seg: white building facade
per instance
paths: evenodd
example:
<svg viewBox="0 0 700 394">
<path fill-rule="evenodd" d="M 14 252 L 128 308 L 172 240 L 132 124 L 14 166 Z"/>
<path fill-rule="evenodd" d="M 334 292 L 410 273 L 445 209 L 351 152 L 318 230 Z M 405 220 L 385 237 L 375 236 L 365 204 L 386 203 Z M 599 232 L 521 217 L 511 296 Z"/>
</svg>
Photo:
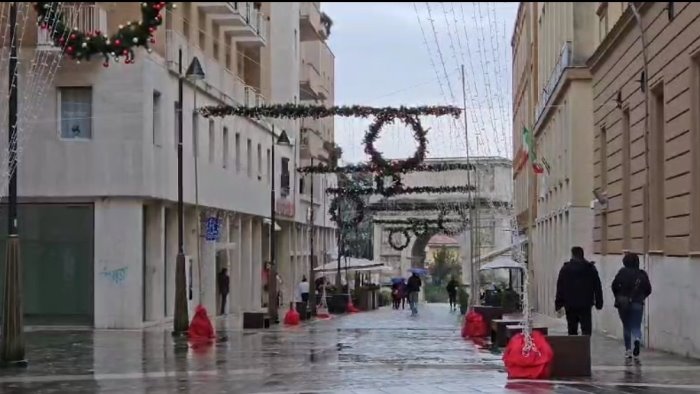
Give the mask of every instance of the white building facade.
<svg viewBox="0 0 700 394">
<path fill-rule="evenodd" d="M 311 11 L 320 15 L 319 3 L 220 3 L 178 3 L 178 8 L 165 13 L 165 22 L 157 32 L 153 54 L 138 50 L 135 64 L 113 63 L 107 69 L 97 62 L 77 64 L 65 59 L 45 100 L 37 123 L 22 141 L 23 157 L 19 165 L 20 226 L 25 245 L 25 309 L 30 325 L 33 320 L 45 324 L 80 324 L 101 328 L 136 328 L 166 322 L 173 317 L 175 293 L 175 262 L 177 251 L 177 150 L 178 50 L 183 50 L 183 71 L 195 55 L 207 74 L 203 81 L 185 84 L 183 101 L 185 241 L 190 308 L 202 303 L 214 316 L 218 311 L 216 275 L 223 267 L 229 270 L 231 289 L 226 313 L 262 310 L 267 302 L 263 281 L 263 268 L 270 255 L 271 180 L 276 177 L 276 253 L 283 301 L 293 300 L 296 285 L 309 270 L 311 228 L 316 235 L 316 255 L 333 248 L 335 231 L 323 210 L 317 206 L 314 227 L 308 221 L 308 204 L 300 196 L 296 168 L 301 165 L 299 120 L 254 120 L 237 117 L 204 118 L 194 110 L 205 105 L 248 105 L 300 102 L 301 30 Z M 79 10 L 104 31 L 139 15 L 140 3 L 95 3 Z M 272 124 L 277 135 L 284 129 L 292 141 L 292 147 L 276 146 L 275 163 L 271 163 Z M 50 49 L 28 31 L 23 56 Z M 219 223 L 218 235 L 207 230 L 207 221 Z M 331 183 L 328 177 L 318 176 L 318 185 Z M 325 193 L 319 193 L 319 202 L 324 205 Z"/>
</svg>

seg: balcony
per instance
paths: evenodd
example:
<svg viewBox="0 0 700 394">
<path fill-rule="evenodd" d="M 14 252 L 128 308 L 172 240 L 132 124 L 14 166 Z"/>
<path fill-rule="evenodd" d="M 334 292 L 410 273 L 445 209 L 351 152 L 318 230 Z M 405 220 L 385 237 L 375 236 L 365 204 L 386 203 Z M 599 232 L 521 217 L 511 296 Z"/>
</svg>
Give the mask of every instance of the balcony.
<svg viewBox="0 0 700 394">
<path fill-rule="evenodd" d="M 320 2 L 300 2 L 300 41 L 307 41 L 324 40 L 327 36 L 326 29 L 321 20 Z"/>
<path fill-rule="evenodd" d="M 560 56 L 545 85 L 539 99 L 535 114 L 536 123 L 539 122 L 540 117 L 549 104 L 549 101 L 563 74 L 566 69 L 571 66 L 572 54 L 572 43 L 568 40 L 563 46 L 560 52 Z"/>
<path fill-rule="evenodd" d="M 252 86 L 247 86 L 243 80 L 217 60 L 205 55 L 200 49 L 188 44 L 186 39 L 180 34 L 172 30 L 166 30 L 166 61 L 168 69 L 172 72 L 178 74 L 178 52 L 181 47 L 183 54 L 183 71 L 187 67 L 189 59 L 195 56 L 199 58 L 205 73 L 205 77 L 203 89 L 227 104 L 232 105 L 239 105 L 254 106 L 258 102 L 264 102 L 264 98 Z"/>
<path fill-rule="evenodd" d="M 66 23 L 82 31 L 108 31 L 107 22 L 107 14 L 105 10 L 95 4 L 73 5 L 65 5 L 69 3 L 65 3 L 61 10 L 64 14 Z M 37 38 L 37 50 L 60 51 L 60 48 L 55 46 L 49 35 L 49 30 L 37 27 L 38 31 Z"/>
<path fill-rule="evenodd" d="M 242 45 L 261 47 L 266 45 L 268 34 L 268 28 L 267 17 L 255 6 L 253 2 L 194 2 L 202 11 L 214 21 L 226 35 L 231 37 Z"/>
</svg>

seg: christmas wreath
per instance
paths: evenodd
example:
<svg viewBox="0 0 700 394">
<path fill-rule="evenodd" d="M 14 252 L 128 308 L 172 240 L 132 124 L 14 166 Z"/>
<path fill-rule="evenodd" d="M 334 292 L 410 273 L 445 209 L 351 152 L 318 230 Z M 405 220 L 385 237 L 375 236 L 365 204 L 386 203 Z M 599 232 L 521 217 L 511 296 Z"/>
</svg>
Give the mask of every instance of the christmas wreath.
<svg viewBox="0 0 700 394">
<path fill-rule="evenodd" d="M 330 219 L 338 225 L 347 228 L 357 227 L 364 219 L 364 202 L 358 195 L 352 194 L 347 194 L 345 195 L 339 195 L 332 199 L 329 210 Z M 354 211 L 355 215 L 349 223 L 341 223 L 339 215 L 339 207 L 340 199 L 345 196 L 347 196 L 349 200 L 354 206 Z"/>
<path fill-rule="evenodd" d="M 365 153 L 369 155 L 370 159 L 375 171 L 381 174 L 389 174 L 404 173 L 419 166 L 425 158 L 427 147 L 426 130 L 424 130 L 417 116 L 398 113 L 379 114 L 375 120 L 369 127 L 363 141 L 365 148 Z M 417 148 L 414 154 L 411 158 L 404 160 L 398 160 L 390 162 L 383 158 L 381 152 L 377 151 L 374 145 L 378 138 L 381 129 L 385 124 L 394 122 L 398 118 L 408 126 L 412 128 L 414 137 L 418 144 Z"/>
<path fill-rule="evenodd" d="M 400 174 L 394 173 L 387 175 L 391 177 L 391 186 L 385 187 L 385 175 L 380 173 L 375 176 L 376 192 L 378 194 L 380 194 L 386 197 L 400 193 L 404 186 L 402 182 Z"/>
<path fill-rule="evenodd" d="M 90 60 L 92 56 L 100 54 L 106 59 L 103 64 L 106 68 L 109 64 L 110 55 L 117 63 L 122 56 L 126 63 L 133 63 L 135 58 L 134 49 L 143 45 L 150 53 L 149 43 L 155 43 L 153 36 L 158 26 L 162 24 L 163 18 L 160 13 L 164 9 L 170 7 L 174 8 L 175 4 L 167 2 L 141 2 L 141 20 L 137 22 L 130 21 L 123 25 L 119 25 L 118 31 L 110 37 L 99 30 L 89 32 L 81 31 L 68 25 L 65 14 L 61 11 L 60 2 L 37 2 L 33 4 L 37 14 L 37 23 L 41 28 L 49 30 L 51 39 L 56 46 L 65 48 L 65 54 L 74 60 Z"/>
<path fill-rule="evenodd" d="M 398 230 L 394 229 L 389 231 L 388 238 L 388 242 L 391 247 L 395 250 L 400 251 L 406 248 L 409 244 L 411 239 L 408 231 L 404 229 L 405 230 Z M 396 244 L 394 238 L 395 234 L 402 234 L 404 238 L 404 243 L 400 244 Z"/>
</svg>

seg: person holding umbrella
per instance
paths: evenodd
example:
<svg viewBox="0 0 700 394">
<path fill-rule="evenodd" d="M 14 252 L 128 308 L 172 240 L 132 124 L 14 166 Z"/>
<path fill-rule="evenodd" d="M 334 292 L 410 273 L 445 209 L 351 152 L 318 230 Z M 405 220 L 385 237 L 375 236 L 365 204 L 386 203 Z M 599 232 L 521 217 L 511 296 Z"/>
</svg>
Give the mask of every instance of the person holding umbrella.
<svg viewBox="0 0 700 394">
<path fill-rule="evenodd" d="M 416 271 L 413 271 L 412 275 L 408 280 L 406 288 L 406 293 L 407 291 L 409 301 L 409 305 L 411 309 L 411 315 L 414 316 L 418 314 L 417 308 L 418 298 L 422 282 Z"/>
</svg>

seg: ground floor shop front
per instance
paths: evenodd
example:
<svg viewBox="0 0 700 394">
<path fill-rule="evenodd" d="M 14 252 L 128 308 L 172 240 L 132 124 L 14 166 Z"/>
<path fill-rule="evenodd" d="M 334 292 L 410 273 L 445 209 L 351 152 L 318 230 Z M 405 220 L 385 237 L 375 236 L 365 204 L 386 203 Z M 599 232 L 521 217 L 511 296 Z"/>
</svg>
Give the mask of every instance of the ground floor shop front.
<svg viewBox="0 0 700 394">
<path fill-rule="evenodd" d="M 175 265 L 178 248 L 178 222 L 176 205 L 171 202 L 121 198 L 100 198 L 92 200 L 79 201 L 23 202 L 19 210 L 19 221 L 23 277 L 23 294 L 26 323 L 30 325 L 70 325 L 100 328 L 137 328 L 166 322 L 173 317 L 175 293 Z M 270 221 L 264 217 L 214 209 L 185 207 L 184 236 L 188 301 L 191 317 L 196 306 L 201 303 L 213 314 L 221 313 L 216 276 L 223 268 L 227 268 L 230 278 L 230 288 L 225 313 L 239 313 L 261 310 L 267 303 L 264 279 L 264 267 L 270 256 Z M 298 282 L 309 271 L 310 253 L 309 249 L 310 227 L 299 223 L 278 221 L 276 225 L 276 246 L 281 296 L 284 301 L 293 300 Z M 317 255 L 323 255 L 324 246 L 330 248 L 334 233 L 333 229 L 315 228 Z M 6 228 L 6 216 L 4 206 L 0 212 L 0 225 Z M 0 242 L 0 256 L 4 256 L 5 242 Z"/>
</svg>

